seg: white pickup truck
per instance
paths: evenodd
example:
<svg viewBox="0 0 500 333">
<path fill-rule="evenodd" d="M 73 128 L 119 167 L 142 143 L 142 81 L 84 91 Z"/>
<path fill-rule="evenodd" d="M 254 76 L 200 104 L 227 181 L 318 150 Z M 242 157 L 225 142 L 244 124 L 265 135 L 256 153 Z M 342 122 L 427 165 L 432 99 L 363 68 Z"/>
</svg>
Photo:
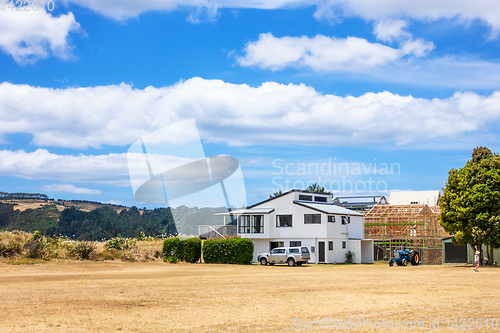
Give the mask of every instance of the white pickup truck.
<svg viewBox="0 0 500 333">
<path fill-rule="evenodd" d="M 285 263 L 291 266 L 300 266 L 310 260 L 310 253 L 307 247 L 277 247 L 272 250 L 268 253 L 263 253 L 258 255 L 257 260 L 263 265 L 272 265 L 281 263 Z"/>
</svg>

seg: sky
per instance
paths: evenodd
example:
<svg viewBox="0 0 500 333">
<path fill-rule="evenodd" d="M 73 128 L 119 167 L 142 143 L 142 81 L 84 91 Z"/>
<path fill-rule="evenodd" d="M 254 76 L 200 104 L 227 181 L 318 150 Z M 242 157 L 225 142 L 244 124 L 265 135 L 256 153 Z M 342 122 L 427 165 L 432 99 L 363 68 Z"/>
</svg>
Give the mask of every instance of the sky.
<svg viewBox="0 0 500 333">
<path fill-rule="evenodd" d="M 205 157 L 227 155 L 238 159 L 248 205 L 267 199 L 272 193 L 319 183 L 336 196 L 381 195 L 400 190 L 436 190 L 445 187 L 449 169 L 463 167 L 476 146 L 486 146 L 494 152 L 500 152 L 500 3 L 495 0 L 429 1 L 371 0 L 120 0 L 52 0 L 23 7 L 4 1 L 0 3 L 0 191 L 45 193 L 52 198 L 89 200 L 141 207 L 155 204 L 140 202 L 135 198 L 126 154 L 133 143 L 158 130 L 169 128 L 193 118 Z M 192 206 L 213 205 L 199 196 L 178 202 Z"/>
</svg>

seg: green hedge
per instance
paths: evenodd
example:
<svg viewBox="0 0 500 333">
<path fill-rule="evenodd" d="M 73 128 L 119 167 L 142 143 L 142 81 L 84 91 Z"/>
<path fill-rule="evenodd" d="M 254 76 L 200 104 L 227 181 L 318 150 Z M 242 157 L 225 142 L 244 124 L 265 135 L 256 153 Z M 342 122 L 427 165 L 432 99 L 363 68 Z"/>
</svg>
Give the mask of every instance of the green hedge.
<svg viewBox="0 0 500 333">
<path fill-rule="evenodd" d="M 200 239 L 196 237 L 180 240 L 179 237 L 173 237 L 164 240 L 163 245 L 163 252 L 166 259 L 172 261 L 170 262 L 175 262 L 176 260 L 180 260 L 192 263 L 196 262 L 200 259 L 201 255 L 201 243 Z"/>
<path fill-rule="evenodd" d="M 230 238 L 228 239 L 218 239 L 208 240 L 203 243 L 203 258 L 206 263 L 239 264 L 248 264 L 252 262 L 253 256 L 254 244 L 250 239 L 244 238 Z"/>
</svg>

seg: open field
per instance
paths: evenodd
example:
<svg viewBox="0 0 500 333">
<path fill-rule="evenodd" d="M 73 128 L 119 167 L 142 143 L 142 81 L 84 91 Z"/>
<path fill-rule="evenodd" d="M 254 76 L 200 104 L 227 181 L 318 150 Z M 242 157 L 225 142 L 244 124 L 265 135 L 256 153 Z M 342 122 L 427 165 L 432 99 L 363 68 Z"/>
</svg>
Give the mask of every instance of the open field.
<svg viewBox="0 0 500 333">
<path fill-rule="evenodd" d="M 446 319 L 463 318 L 482 318 L 484 326 L 486 318 L 500 318 L 500 267 L 481 268 L 480 273 L 474 273 L 471 266 L 442 266 L 390 267 L 386 264 L 289 267 L 285 266 L 184 264 L 169 264 L 162 262 L 129 263 L 118 261 L 80 261 L 62 260 L 33 265 L 11 265 L 0 262 L 0 332 L 247 332 L 302 331 L 294 328 L 315 320 L 331 325 L 330 319 L 346 321 L 364 318 L 373 322 L 392 321 L 393 329 L 366 330 L 366 325 L 349 330 L 354 332 L 377 331 L 420 332 L 429 330 L 429 320 L 439 320 L 439 331 L 464 331 L 447 329 Z M 408 321 L 423 321 L 425 329 L 399 329 L 399 320 Z M 469 331 L 491 332 L 492 328 L 484 329 Z"/>
</svg>

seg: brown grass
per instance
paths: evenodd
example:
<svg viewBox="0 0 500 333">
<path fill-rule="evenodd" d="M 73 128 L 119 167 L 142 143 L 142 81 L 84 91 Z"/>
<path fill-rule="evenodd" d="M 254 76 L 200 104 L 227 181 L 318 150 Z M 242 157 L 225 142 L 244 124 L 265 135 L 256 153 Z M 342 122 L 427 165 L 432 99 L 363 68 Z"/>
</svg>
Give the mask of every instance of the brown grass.
<svg viewBox="0 0 500 333">
<path fill-rule="evenodd" d="M 0 262 L 0 332 L 243 332 L 292 332 L 291 320 L 316 322 L 332 318 L 345 321 L 360 318 L 376 321 L 389 320 L 396 326 L 400 320 L 424 321 L 426 330 L 377 330 L 377 332 L 394 331 L 428 331 L 429 321 L 440 319 L 440 331 L 448 331 L 445 320 L 449 318 L 499 318 L 498 296 L 500 292 L 500 268 L 481 268 L 480 273 L 475 273 L 470 266 L 444 266 L 390 267 L 386 264 L 289 267 L 284 266 L 185 264 L 168 264 L 163 262 L 79 261 L 57 260 L 45 264 L 23 265 L 8 265 Z M 364 332 L 366 327 L 351 331 Z"/>
</svg>

